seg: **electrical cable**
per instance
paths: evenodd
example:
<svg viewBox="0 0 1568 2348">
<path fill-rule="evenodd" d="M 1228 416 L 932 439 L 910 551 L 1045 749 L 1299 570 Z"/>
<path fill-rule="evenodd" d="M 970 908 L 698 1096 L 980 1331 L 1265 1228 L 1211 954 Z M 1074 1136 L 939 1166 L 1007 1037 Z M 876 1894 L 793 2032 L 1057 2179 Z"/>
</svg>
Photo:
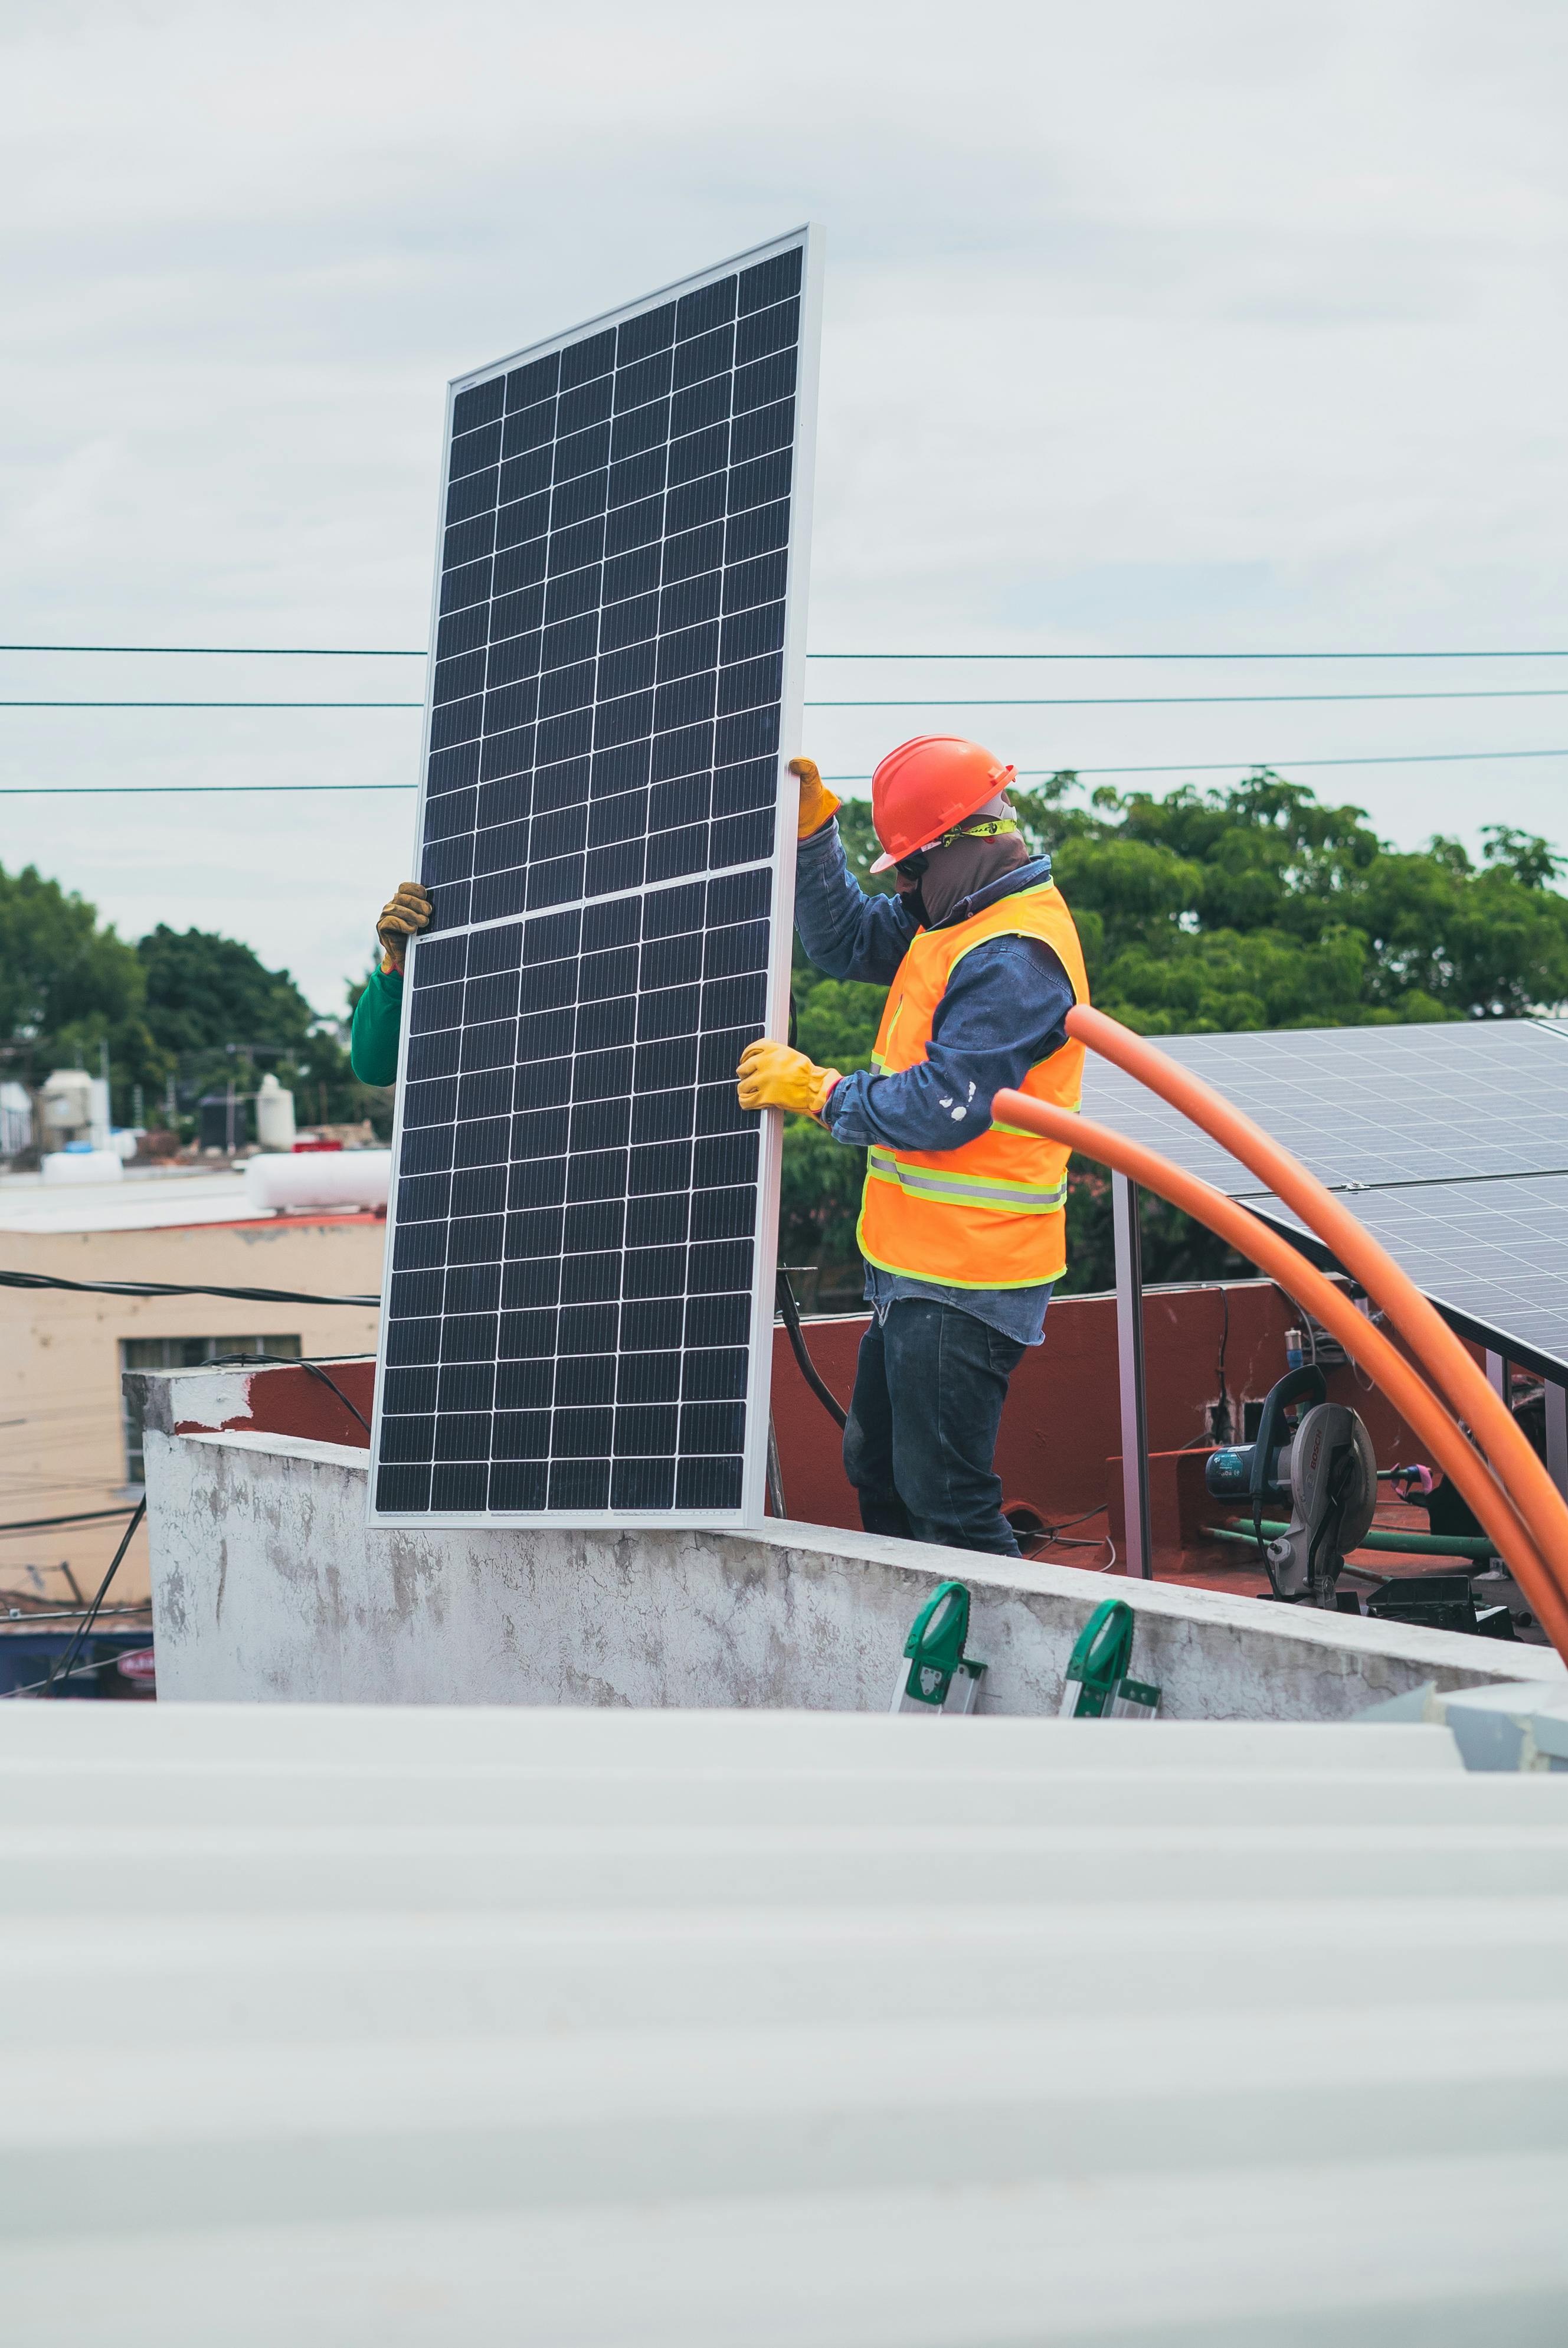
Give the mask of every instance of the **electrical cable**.
<svg viewBox="0 0 1568 2348">
<path fill-rule="evenodd" d="M 0 789 L 0 796 L 137 796 L 195 795 L 200 796 L 251 795 L 255 796 L 326 793 L 340 794 L 375 791 L 412 791 L 418 788 L 416 781 L 364 784 L 348 783 L 317 784 L 235 784 L 180 786 L 159 785 L 69 786 L 9 786 Z"/>
<path fill-rule="evenodd" d="M 52 653 L 197 656 L 226 656 L 427 658 L 427 648 L 405 648 L 169 645 L 34 644 L 0 644 L 0 653 Z"/>
<path fill-rule="evenodd" d="M 12 1608 L 6 1619 L 6 1630 L 16 1627 L 30 1628 L 36 1623 L 80 1619 L 89 1611 L 85 1607 L 28 1612 L 10 1605 L 16 1598 L 30 1596 L 34 1593 L 0 1590 L 0 1600 Z M 124 1606 L 100 1609 L 100 1617 L 150 1612 L 150 1601 L 131 1602 Z"/>
<path fill-rule="evenodd" d="M 806 699 L 803 705 L 807 710 L 931 708 L 971 709 L 1236 706 L 1310 704 L 1482 701 L 1568 697 L 1568 687 L 1520 687 L 1281 693 L 1249 695 L 1138 695 L 1002 698 L 927 695 L 889 698 Z M 98 698 L 73 696 L 48 698 L 0 698 L 0 708 L 43 709 L 394 710 L 423 710 L 424 700 Z"/>
<path fill-rule="evenodd" d="M 807 1385 L 841 1430 L 846 1426 L 847 1416 L 817 1371 L 804 1341 L 797 1307 L 786 1272 L 781 1266 L 778 1271 L 775 1294 L 777 1308 L 784 1321 L 793 1354 Z"/>
<path fill-rule="evenodd" d="M 1454 649 L 1301 651 L 1159 651 L 1055 650 L 1037 652 L 841 652 L 807 654 L 810 659 L 843 662 L 1166 662 L 1568 659 L 1568 648 L 1471 648 Z M 220 645 L 156 645 L 15 643 L 0 644 L 0 653 L 135 654 L 151 656 L 428 658 L 428 648 Z"/>
<path fill-rule="evenodd" d="M 380 1310 L 380 1294 L 323 1295 L 266 1288 L 122 1282 L 82 1282 L 56 1275 L 0 1270 L 0 1286 L 28 1290 L 49 1290 L 144 1298 L 209 1296 L 235 1301 L 361 1307 Z"/>
<path fill-rule="evenodd" d="M 114 1656 L 105 1656 L 74 1666 L 71 1671 L 56 1673 L 52 1681 L 35 1682 L 0 1693 L 0 1701 L 41 1698 L 52 1684 L 56 1692 L 67 1680 L 101 1672 L 110 1663 L 121 1659 Z"/>
<path fill-rule="evenodd" d="M 49 699 L 0 699 L 0 707 L 26 708 L 154 709 L 387 709 L 414 710 L 425 708 L 424 701 L 251 700 L 201 699 L 102 699 L 71 697 Z"/>
<path fill-rule="evenodd" d="M 200 1366 L 210 1367 L 253 1363 L 271 1364 L 302 1368 L 330 1390 L 364 1428 L 368 1437 L 371 1433 L 370 1423 L 326 1372 L 315 1361 L 298 1356 L 278 1356 L 259 1353 L 235 1353 L 213 1357 Z"/>
<path fill-rule="evenodd" d="M 1296 770 L 1568 758 L 1568 747 L 1524 749 L 1270 759 L 1244 758 L 1203 762 L 1191 760 L 1143 765 L 1071 766 L 1017 769 L 1020 782 L 1045 779 L 1201 774 L 1278 775 Z M 365 784 L 347 783 L 275 784 L 56 786 L 0 786 L 0 797 L 131 796 L 319 795 L 384 791 L 415 791 L 417 781 Z M 869 771 L 825 774 L 822 779 L 831 784 L 865 784 L 872 779 Z"/>
<path fill-rule="evenodd" d="M 1190 761 L 1145 765 L 1077 767 L 1063 763 L 1050 768 L 1018 769 L 1020 781 L 1042 778 L 1177 774 L 1233 773 L 1283 775 L 1285 770 L 1445 763 L 1481 763 L 1502 760 L 1568 757 L 1568 747 L 1491 751 L 1408 754 L 1378 754 L 1370 756 L 1199 762 Z M 821 777 L 827 783 L 869 782 L 870 773 L 837 773 Z"/>
<path fill-rule="evenodd" d="M 0 1523 L 0 1535 L 27 1532 L 87 1524 L 130 1514 L 135 1504 L 128 1502 L 119 1507 L 40 1519 Z"/>
<path fill-rule="evenodd" d="M 1090 708 L 1265 705 L 1278 704 L 1463 701 L 1568 697 L 1568 688 L 1536 687 L 1199 695 L 1134 695 L 1000 699 L 996 697 L 966 698 L 929 695 L 887 699 L 805 700 L 805 709 L 916 708 Z M 46 704 L 0 703 L 0 706 L 150 706 L 175 705 L 378 706 L 394 705 L 297 705 Z"/>
<path fill-rule="evenodd" d="M 47 1698 L 57 1679 L 70 1676 L 70 1669 L 95 1620 L 121 1562 L 147 1511 L 147 1500 L 145 1495 L 135 1510 L 86 1615 L 60 1659 L 51 1668 L 42 1686 L 41 1695 Z"/>
<path fill-rule="evenodd" d="M 1553 659 L 1568 658 L 1568 648 L 1505 648 L 1494 650 L 1469 648 L 1453 650 L 1253 651 L 1098 651 L 886 653 L 838 652 L 808 654 L 808 658 L 821 661 L 960 663 L 965 662 L 1194 662 Z"/>
</svg>

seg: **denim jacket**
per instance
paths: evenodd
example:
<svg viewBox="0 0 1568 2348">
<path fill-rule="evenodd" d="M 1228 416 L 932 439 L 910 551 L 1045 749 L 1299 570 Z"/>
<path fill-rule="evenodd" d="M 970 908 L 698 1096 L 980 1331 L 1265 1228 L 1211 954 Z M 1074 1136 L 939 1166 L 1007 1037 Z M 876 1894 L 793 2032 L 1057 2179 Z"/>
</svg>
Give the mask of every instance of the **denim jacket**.
<svg viewBox="0 0 1568 2348">
<path fill-rule="evenodd" d="M 1065 1019 L 1075 997 L 1059 958 L 1040 939 L 1007 934 L 983 942 L 959 962 L 937 1008 L 925 1061 L 887 1076 L 858 1071 L 834 1087 L 822 1118 L 838 1142 L 937 1151 L 957 1148 L 988 1128 L 995 1093 L 1020 1084 L 1030 1069 L 1065 1042 Z M 802 943 L 814 964 L 834 979 L 891 983 L 917 931 L 917 923 L 898 897 L 866 893 L 848 870 L 835 819 L 798 845 L 795 915 Z M 1002 1290 L 956 1289 L 867 1266 L 865 1293 L 880 1318 L 898 1297 L 940 1301 L 971 1313 L 1022 1345 L 1040 1343 L 1050 1285 Z M 944 926 L 955 925 L 1012 893 L 1050 881 L 1050 860 L 1043 856 L 1015 869 L 957 905 Z"/>
</svg>

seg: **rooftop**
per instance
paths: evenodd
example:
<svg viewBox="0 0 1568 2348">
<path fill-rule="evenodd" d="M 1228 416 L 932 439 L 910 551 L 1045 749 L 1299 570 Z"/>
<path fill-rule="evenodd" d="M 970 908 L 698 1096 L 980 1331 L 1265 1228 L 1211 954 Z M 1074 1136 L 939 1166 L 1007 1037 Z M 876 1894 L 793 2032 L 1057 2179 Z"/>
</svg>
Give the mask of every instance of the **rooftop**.
<svg viewBox="0 0 1568 2348">
<path fill-rule="evenodd" d="M 274 1210 L 253 1203 L 246 1189 L 242 1164 L 230 1168 L 128 1167 L 119 1181 L 67 1186 L 46 1182 L 39 1174 L 0 1174 L 0 1231 L 41 1235 L 142 1230 L 274 1221 Z M 372 1220 L 363 1210 L 334 1208 L 301 1210 L 290 1220 Z"/>
</svg>

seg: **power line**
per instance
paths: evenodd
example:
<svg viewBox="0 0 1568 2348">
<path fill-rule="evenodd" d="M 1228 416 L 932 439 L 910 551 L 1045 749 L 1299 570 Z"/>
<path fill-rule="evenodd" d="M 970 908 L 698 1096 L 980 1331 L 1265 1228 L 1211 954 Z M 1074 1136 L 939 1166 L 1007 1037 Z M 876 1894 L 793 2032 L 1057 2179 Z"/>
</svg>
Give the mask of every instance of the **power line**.
<svg viewBox="0 0 1568 2348">
<path fill-rule="evenodd" d="M 92 644 L 32 643 L 28 644 L 0 644 L 0 652 L 134 654 L 141 655 L 417 658 L 427 657 L 426 648 L 311 647 L 262 646 Z"/>
<path fill-rule="evenodd" d="M 131 1513 L 132 1503 L 121 1507 L 34 1519 L 0 1523 L 0 1536 L 87 1524 L 123 1517 Z"/>
<path fill-rule="evenodd" d="M 1297 769 L 1447 763 L 1486 763 L 1497 760 L 1568 758 L 1568 748 L 1551 748 L 1296 758 L 1243 758 L 1213 762 L 1183 761 L 1155 765 L 1081 767 L 1067 759 L 1049 767 L 1018 769 L 1022 779 L 1042 778 L 1065 772 L 1082 777 L 1151 774 L 1284 772 Z M 374 784 L 227 785 L 154 786 L 133 784 L 108 786 L 0 786 L 0 796 L 103 796 L 329 794 L 378 790 L 411 791 L 419 788 L 415 782 Z M 829 774 L 823 778 L 831 783 L 868 782 L 869 772 Z"/>
<path fill-rule="evenodd" d="M 93 709 L 397 709 L 401 710 L 424 709 L 424 701 L 307 700 L 193 700 L 58 698 L 55 699 L 0 699 L 0 707 L 39 709 L 81 708 Z"/>
<path fill-rule="evenodd" d="M 158 786 L 131 784 L 110 786 L 29 786 L 0 787 L 0 796 L 156 796 L 292 795 L 320 793 L 342 794 L 372 791 L 411 791 L 418 788 L 415 782 L 375 784 L 318 784 Z"/>
<path fill-rule="evenodd" d="M 147 1500 L 145 1495 L 133 1512 L 115 1554 L 89 1606 L 62 1655 L 52 1663 L 42 1690 L 43 1696 L 48 1696 L 57 1679 L 69 1676 L 84 1643 L 103 1604 L 114 1578 L 136 1532 L 147 1512 Z"/>
<path fill-rule="evenodd" d="M 323 1295 L 257 1287 L 196 1285 L 126 1282 L 81 1282 L 43 1273 L 0 1270 L 0 1286 L 26 1290 L 46 1290 L 145 1298 L 201 1296 L 240 1301 L 380 1308 L 380 1294 Z"/>
<path fill-rule="evenodd" d="M 1568 659 L 1568 648 L 1464 648 L 1456 649 L 1178 651 L 830 652 L 808 654 L 814 660 L 864 662 L 1166 662 Z M 200 644 L 169 645 L 15 643 L 0 644 L 0 653 L 123 654 L 166 656 L 385 658 L 427 658 L 429 648 L 226 645 Z"/>
<path fill-rule="evenodd" d="M 1568 748 L 1456 753 L 1388 754 L 1367 757 L 1227 761 L 1204 763 L 1187 761 L 1162 765 L 1075 767 L 1065 762 L 1050 768 L 1018 769 L 1020 779 L 1049 778 L 1063 773 L 1077 776 L 1256 772 L 1284 773 L 1299 768 L 1334 767 L 1433 763 L 1487 762 L 1495 759 L 1523 759 L 1568 757 Z M 825 776 L 823 780 L 835 783 L 870 781 L 869 773 Z"/>
<path fill-rule="evenodd" d="M 1088 708 L 1265 705 L 1287 704 L 1434 702 L 1568 697 L 1568 688 L 1529 687 L 1173 695 L 1111 695 L 1060 697 L 959 697 L 931 695 L 877 698 L 807 699 L 803 705 L 807 709 L 996 708 Z M 0 706 L 23 709 L 290 710 L 420 710 L 424 701 L 339 700 L 113 699 L 63 697 L 51 699 L 0 698 Z"/>
<path fill-rule="evenodd" d="M 803 705 L 809 709 L 901 708 L 1058 708 L 1166 707 L 1332 703 L 1460 701 L 1568 697 L 1568 688 L 1481 688 L 1465 689 L 1200 695 L 1137 695 L 1003 699 L 993 697 L 959 699 L 930 695 L 893 699 L 806 700 Z"/>
<path fill-rule="evenodd" d="M 1568 658 L 1568 648 L 1465 649 L 1450 650 L 1242 651 L 1104 651 L 883 653 L 812 653 L 807 657 L 824 661 L 883 662 L 1181 662 L 1550 659 Z"/>
</svg>

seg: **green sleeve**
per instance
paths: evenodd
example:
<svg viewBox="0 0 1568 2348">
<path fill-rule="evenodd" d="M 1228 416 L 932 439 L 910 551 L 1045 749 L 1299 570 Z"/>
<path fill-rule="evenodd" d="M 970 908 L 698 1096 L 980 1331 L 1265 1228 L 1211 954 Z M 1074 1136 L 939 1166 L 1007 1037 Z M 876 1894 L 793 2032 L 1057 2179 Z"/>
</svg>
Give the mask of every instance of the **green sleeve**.
<svg viewBox="0 0 1568 2348">
<path fill-rule="evenodd" d="M 361 1084 L 384 1087 L 396 1082 L 404 981 L 401 972 L 384 972 L 377 963 L 355 1006 L 351 1028 L 350 1053 L 353 1072 Z"/>
</svg>

